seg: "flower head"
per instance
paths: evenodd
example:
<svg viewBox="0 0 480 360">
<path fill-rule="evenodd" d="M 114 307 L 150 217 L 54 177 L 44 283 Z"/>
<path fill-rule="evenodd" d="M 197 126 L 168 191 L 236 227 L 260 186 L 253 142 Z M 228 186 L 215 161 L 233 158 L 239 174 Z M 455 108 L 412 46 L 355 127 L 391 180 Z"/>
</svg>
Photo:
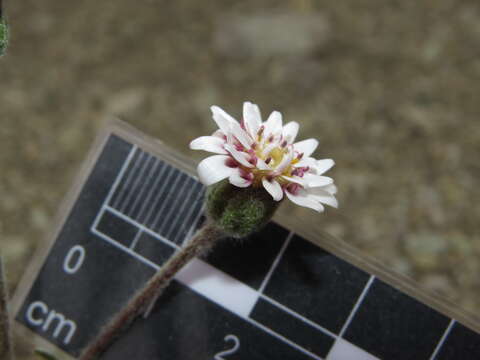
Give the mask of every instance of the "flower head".
<svg viewBox="0 0 480 360">
<path fill-rule="evenodd" d="M 311 156 L 318 146 L 318 141 L 314 139 L 309 139 L 298 142 L 294 142 L 299 129 L 299 124 L 293 121 L 283 125 L 281 112 L 273 111 L 266 121 L 262 122 L 260 111 L 257 105 L 245 101 L 243 108 L 243 118 L 240 123 L 218 106 L 211 106 L 213 118 L 219 128 L 210 136 L 202 136 L 190 142 L 190 148 L 196 150 L 203 150 L 217 154 L 209 157 L 201 161 L 197 168 L 200 180 L 204 184 L 208 186 L 227 178 L 232 185 L 243 188 L 251 186 L 257 188 L 263 187 L 275 201 L 281 201 L 285 195 L 293 202 L 299 205 L 311 208 L 320 212 L 324 210 L 323 204 L 338 207 L 337 201 L 335 197 L 336 189 L 332 178 L 322 175 L 334 165 L 334 161 L 330 159 L 316 160 Z"/>
</svg>

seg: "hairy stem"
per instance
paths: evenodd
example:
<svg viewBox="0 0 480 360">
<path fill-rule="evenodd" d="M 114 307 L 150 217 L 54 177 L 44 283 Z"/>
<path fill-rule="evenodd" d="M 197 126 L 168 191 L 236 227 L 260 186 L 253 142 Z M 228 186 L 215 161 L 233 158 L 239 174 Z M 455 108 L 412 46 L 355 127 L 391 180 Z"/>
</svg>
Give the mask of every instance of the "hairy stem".
<svg viewBox="0 0 480 360">
<path fill-rule="evenodd" d="M 91 360 L 98 359 L 101 354 L 105 352 L 120 335 L 121 333 L 127 329 L 135 318 L 149 309 L 158 298 L 171 281 L 177 272 L 183 268 L 190 260 L 205 253 L 214 245 L 216 241 L 224 237 L 223 232 L 210 223 L 208 221 L 193 237 L 187 244 L 173 255 L 151 279 L 146 284 L 142 289 L 138 291 L 124 308 L 118 313 L 113 318 L 102 330 L 98 336 L 88 345 L 81 355 L 80 360 Z"/>
<path fill-rule="evenodd" d="M 0 256 L 0 359 L 10 360 L 14 360 L 14 355 L 11 336 L 10 322 L 8 308 L 8 296 L 5 279 L 3 264 L 2 258 Z"/>
</svg>

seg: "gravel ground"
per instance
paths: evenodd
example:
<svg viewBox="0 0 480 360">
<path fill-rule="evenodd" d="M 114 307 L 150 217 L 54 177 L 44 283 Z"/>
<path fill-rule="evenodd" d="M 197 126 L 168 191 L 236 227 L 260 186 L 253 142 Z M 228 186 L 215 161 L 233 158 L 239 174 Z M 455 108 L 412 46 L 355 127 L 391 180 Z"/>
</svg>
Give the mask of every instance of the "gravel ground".
<svg viewBox="0 0 480 360">
<path fill-rule="evenodd" d="M 477 0 L 405 1 L 364 0 L 324 1 L 241 1 L 93 1 L 26 0 L 6 3 L 11 25 L 11 44 L 7 55 L 0 60 L 0 245 L 6 261 L 12 291 L 51 220 L 105 116 L 117 114 L 145 132 L 199 160 L 204 154 L 188 152 L 187 144 L 192 138 L 214 130 L 208 105 L 217 104 L 239 116 L 243 100 L 258 102 L 265 114 L 274 109 L 282 111 L 286 119 L 302 123 L 300 137 L 317 137 L 322 141 L 317 157 L 332 157 L 338 162 L 332 173 L 338 183 L 341 208 L 319 216 L 298 209 L 296 213 L 321 223 L 325 230 L 384 263 L 387 267 L 414 278 L 424 287 L 450 299 L 472 312 L 480 306 L 480 224 L 480 193 L 478 189 L 480 141 L 479 113 L 480 73 L 480 4 Z"/>
</svg>

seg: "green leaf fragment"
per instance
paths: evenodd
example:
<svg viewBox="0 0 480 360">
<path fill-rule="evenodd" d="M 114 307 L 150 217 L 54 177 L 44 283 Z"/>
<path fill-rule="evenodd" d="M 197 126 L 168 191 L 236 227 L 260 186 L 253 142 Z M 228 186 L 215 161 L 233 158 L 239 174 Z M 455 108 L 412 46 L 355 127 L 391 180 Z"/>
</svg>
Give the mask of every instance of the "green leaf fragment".
<svg viewBox="0 0 480 360">
<path fill-rule="evenodd" d="M 37 349 L 34 351 L 37 356 L 41 359 L 48 360 L 58 360 L 56 357 L 45 351 L 40 349 Z"/>
</svg>

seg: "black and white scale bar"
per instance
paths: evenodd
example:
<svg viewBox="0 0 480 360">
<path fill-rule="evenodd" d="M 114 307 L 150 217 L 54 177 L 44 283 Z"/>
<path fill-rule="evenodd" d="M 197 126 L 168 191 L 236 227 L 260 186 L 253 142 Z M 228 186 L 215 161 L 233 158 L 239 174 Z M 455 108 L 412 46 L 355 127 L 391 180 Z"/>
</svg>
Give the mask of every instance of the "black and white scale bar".
<svg viewBox="0 0 480 360">
<path fill-rule="evenodd" d="M 388 285 L 382 281 L 274 223 L 270 223 L 260 232 L 242 241 L 226 239 L 205 260 L 195 259 L 182 270 L 148 317 L 136 320 L 131 329 L 103 356 L 105 360 L 150 359 L 225 359 L 293 359 L 339 360 L 410 359 L 480 359 L 480 335 Z M 181 245 L 201 223 L 204 188 L 192 177 L 117 135 L 110 135 L 30 291 L 24 300 L 15 319 L 75 357 L 101 327 Z"/>
<path fill-rule="evenodd" d="M 152 231 L 177 244 L 181 244 L 192 224 L 196 221 L 202 205 L 204 189 L 200 183 L 190 176 L 181 172 L 152 155 L 138 149 L 133 154 L 131 161 L 107 206 L 135 222 L 141 226 Z"/>
</svg>

